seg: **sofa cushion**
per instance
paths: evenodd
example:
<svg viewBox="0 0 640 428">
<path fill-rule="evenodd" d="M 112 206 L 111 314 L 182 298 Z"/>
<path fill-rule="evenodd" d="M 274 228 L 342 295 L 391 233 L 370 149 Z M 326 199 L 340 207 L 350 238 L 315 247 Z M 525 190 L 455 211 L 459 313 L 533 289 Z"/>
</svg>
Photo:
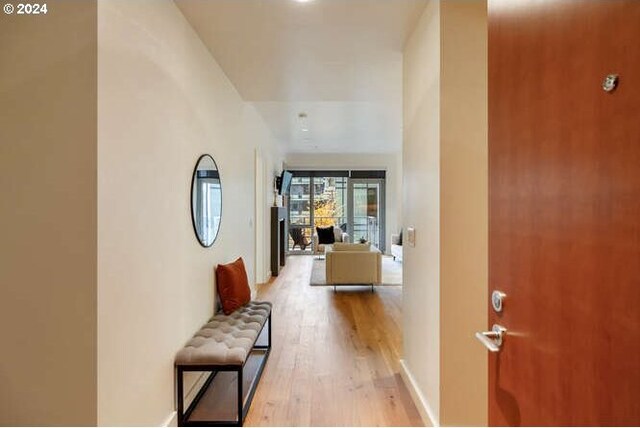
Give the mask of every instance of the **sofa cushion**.
<svg viewBox="0 0 640 428">
<path fill-rule="evenodd" d="M 365 244 L 357 243 L 335 243 L 332 247 L 333 251 L 370 251 L 371 247 L 370 243 L 363 243 Z"/>
<path fill-rule="evenodd" d="M 334 226 L 330 226 L 325 228 L 319 227 L 316 228 L 318 237 L 319 244 L 332 244 L 336 241 L 334 233 Z"/>
<path fill-rule="evenodd" d="M 343 233 L 342 229 L 335 227 L 334 226 L 333 230 L 335 242 L 343 242 Z"/>
<path fill-rule="evenodd" d="M 244 263 L 242 258 L 238 258 L 235 262 L 224 265 L 218 265 L 216 272 L 216 281 L 218 294 L 220 298 L 222 308 L 224 313 L 228 315 L 250 302 L 251 294 L 246 271 Z"/>
</svg>

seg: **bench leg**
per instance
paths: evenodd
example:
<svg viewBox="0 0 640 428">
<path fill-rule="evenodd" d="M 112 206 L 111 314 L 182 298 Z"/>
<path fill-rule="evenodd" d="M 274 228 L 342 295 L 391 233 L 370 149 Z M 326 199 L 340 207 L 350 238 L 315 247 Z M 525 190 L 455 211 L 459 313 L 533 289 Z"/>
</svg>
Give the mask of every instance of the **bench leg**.
<svg viewBox="0 0 640 428">
<path fill-rule="evenodd" d="M 243 426 L 244 417 L 243 394 L 243 370 L 240 366 L 237 371 L 237 381 L 238 395 L 237 400 L 238 422 L 238 426 Z"/>
<path fill-rule="evenodd" d="M 268 324 L 269 322 L 268 339 L 268 346 L 269 350 L 271 348 L 272 338 L 272 322 L 271 311 L 269 314 Z"/>
<path fill-rule="evenodd" d="M 184 426 L 184 402 L 183 393 L 184 395 L 183 388 L 183 371 L 179 366 L 176 371 L 177 375 L 177 420 L 178 426 Z"/>
</svg>

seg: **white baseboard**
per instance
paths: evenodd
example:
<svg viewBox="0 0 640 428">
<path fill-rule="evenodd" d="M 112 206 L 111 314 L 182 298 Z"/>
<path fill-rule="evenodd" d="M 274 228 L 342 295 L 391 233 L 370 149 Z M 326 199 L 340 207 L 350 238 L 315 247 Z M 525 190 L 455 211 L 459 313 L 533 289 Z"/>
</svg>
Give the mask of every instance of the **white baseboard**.
<svg viewBox="0 0 640 428">
<path fill-rule="evenodd" d="M 177 425 L 177 412 L 173 411 L 167 418 L 163 424 L 162 423 L 161 427 L 176 427 Z"/>
<path fill-rule="evenodd" d="M 201 372 L 197 377 L 189 388 L 188 392 L 185 395 L 184 404 L 185 402 L 185 407 L 193 400 L 204 384 L 208 377 L 209 373 L 207 372 Z M 161 425 L 161 427 L 177 427 L 177 411 L 173 411 L 166 419 Z"/>
<path fill-rule="evenodd" d="M 189 390 L 185 395 L 184 404 L 185 402 L 185 408 L 187 408 L 187 405 L 192 402 L 192 401 L 196 396 L 201 389 L 208 378 L 210 374 L 209 372 L 201 372 L 198 376 Z"/>
<path fill-rule="evenodd" d="M 401 359 L 400 361 L 400 374 L 407 387 L 423 421 L 426 426 L 439 427 L 439 422 L 435 416 L 434 412 L 418 386 L 414 378 L 406 364 L 405 360 Z"/>
</svg>

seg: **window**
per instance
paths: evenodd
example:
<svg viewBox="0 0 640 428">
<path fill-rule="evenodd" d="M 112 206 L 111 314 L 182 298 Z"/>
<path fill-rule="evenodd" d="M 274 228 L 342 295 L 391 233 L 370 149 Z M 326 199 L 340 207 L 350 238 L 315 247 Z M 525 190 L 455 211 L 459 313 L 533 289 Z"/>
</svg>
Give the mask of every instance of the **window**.
<svg viewBox="0 0 640 428">
<path fill-rule="evenodd" d="M 363 238 L 384 251 L 385 244 L 384 235 L 385 204 L 384 193 L 385 171 L 293 171 L 293 176 L 288 204 L 289 210 L 289 251 L 312 252 L 311 241 L 316 227 L 334 226 L 349 234 L 352 243 Z"/>
</svg>

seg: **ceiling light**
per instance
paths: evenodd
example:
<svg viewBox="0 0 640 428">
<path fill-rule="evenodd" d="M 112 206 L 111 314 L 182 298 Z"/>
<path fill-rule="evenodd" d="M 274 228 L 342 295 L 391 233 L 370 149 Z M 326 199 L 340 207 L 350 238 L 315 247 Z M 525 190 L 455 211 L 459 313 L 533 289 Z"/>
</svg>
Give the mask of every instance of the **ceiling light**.
<svg viewBox="0 0 640 428">
<path fill-rule="evenodd" d="M 314 1 L 312 0 L 295 0 L 296 2 L 301 3 L 308 3 Z"/>
</svg>

